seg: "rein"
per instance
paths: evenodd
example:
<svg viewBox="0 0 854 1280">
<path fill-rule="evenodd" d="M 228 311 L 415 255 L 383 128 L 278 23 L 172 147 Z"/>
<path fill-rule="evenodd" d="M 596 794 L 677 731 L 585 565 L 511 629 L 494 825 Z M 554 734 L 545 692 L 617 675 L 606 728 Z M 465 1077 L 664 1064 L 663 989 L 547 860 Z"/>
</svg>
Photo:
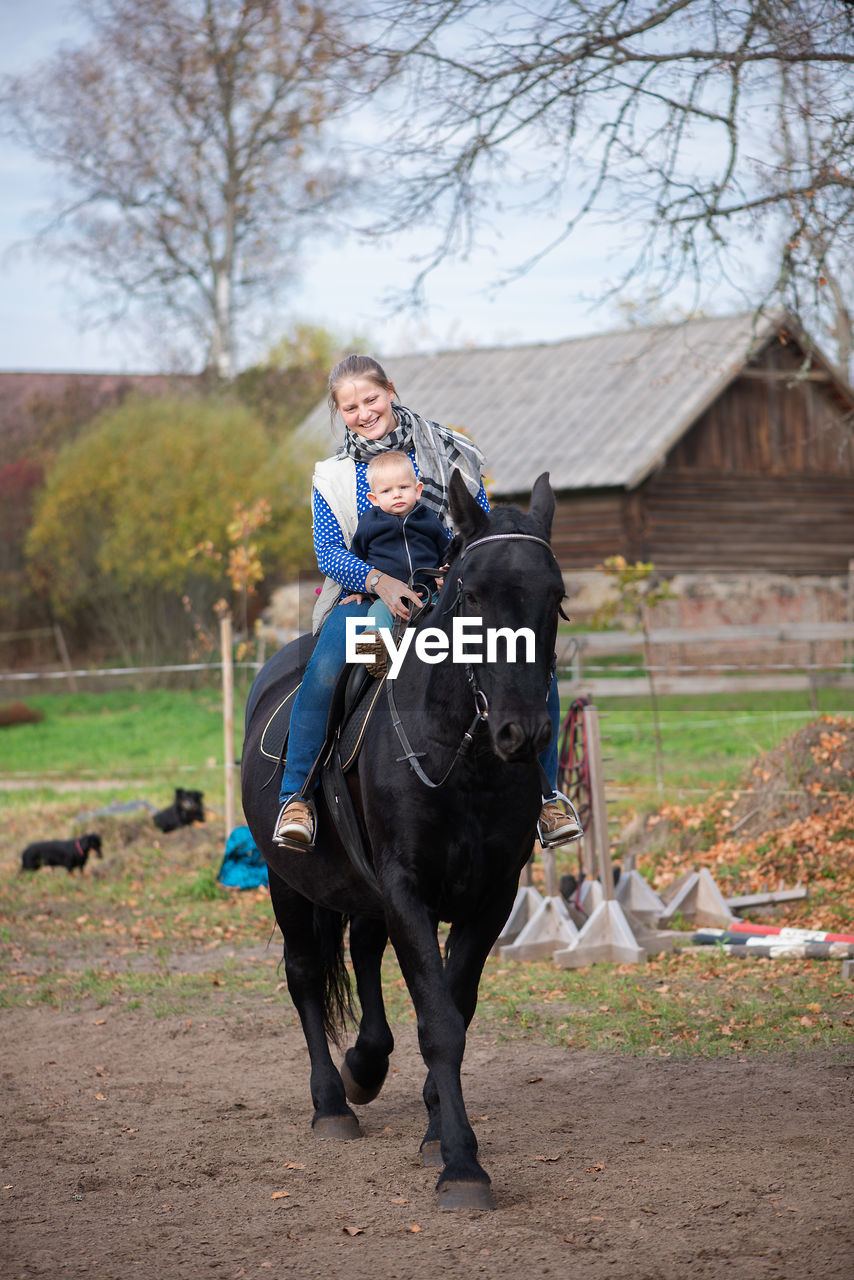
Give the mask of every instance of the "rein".
<svg viewBox="0 0 854 1280">
<path fill-rule="evenodd" d="M 386 679 L 386 690 L 390 717 L 404 754 L 396 758 L 397 762 L 407 761 L 419 780 L 429 788 L 439 788 L 446 782 L 458 761 L 467 755 L 471 747 L 478 724 L 488 720 L 489 704 L 485 694 L 478 684 L 472 663 L 467 663 L 465 668 L 467 679 L 472 690 L 475 704 L 475 715 L 465 732 L 453 758 L 439 781 L 432 780 L 423 769 L 419 762 L 419 757 L 427 753 L 414 751 L 407 735 L 395 703 L 393 689 L 394 681 Z M 497 541 L 530 541 L 545 547 L 553 555 L 549 542 L 534 535 L 517 532 L 491 534 L 475 540 L 463 547 L 459 555 L 460 562 L 474 548 Z M 462 592 L 462 578 L 458 576 L 456 593 L 452 603 L 446 611 L 459 615 Z M 416 614 L 415 621 L 419 620 L 426 606 Z"/>
</svg>

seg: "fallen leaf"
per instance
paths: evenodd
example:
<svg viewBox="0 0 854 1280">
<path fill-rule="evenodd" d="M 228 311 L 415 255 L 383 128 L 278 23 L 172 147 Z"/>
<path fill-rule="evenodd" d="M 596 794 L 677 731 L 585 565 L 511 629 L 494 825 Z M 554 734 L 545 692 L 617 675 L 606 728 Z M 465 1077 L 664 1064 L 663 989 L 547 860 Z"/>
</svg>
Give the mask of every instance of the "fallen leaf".
<svg viewBox="0 0 854 1280">
<path fill-rule="evenodd" d="M 284 1167 L 291 1170 L 304 1170 L 306 1166 L 302 1163 L 294 1162 L 287 1162 Z"/>
<path fill-rule="evenodd" d="M 597 1172 L 605 1170 L 605 1165 L 601 1163 L 597 1163 L 590 1166 L 586 1168 L 586 1172 Z"/>
<path fill-rule="evenodd" d="M 543 1162 L 553 1163 L 559 1161 L 561 1157 L 558 1153 L 558 1155 L 539 1155 L 535 1156 L 535 1160 Z"/>
<path fill-rule="evenodd" d="M 273 1200 L 284 1198 L 290 1196 L 290 1192 L 286 1191 L 277 1191 L 272 1193 L 270 1198 Z"/>
<path fill-rule="evenodd" d="M 530 1084 L 541 1082 L 543 1078 L 542 1076 L 535 1076 L 531 1077 L 526 1081 Z"/>
<path fill-rule="evenodd" d="M 94 1026 L 102 1026 L 106 1024 L 106 1019 L 101 1019 L 99 1020 L 95 1020 L 93 1023 Z"/>
<path fill-rule="evenodd" d="M 411 1233 L 416 1233 L 420 1232 L 421 1228 L 419 1224 L 414 1223 L 408 1228 Z"/>
<path fill-rule="evenodd" d="M 364 1234 L 364 1229 L 359 1227 L 344 1226 L 342 1231 L 352 1237 L 360 1234 Z"/>
<path fill-rule="evenodd" d="M 106 1100 L 106 1095 L 98 1091 L 94 1096 L 96 1100 Z"/>
<path fill-rule="evenodd" d="M 406 1197 L 399 1196 L 391 1198 L 390 1203 L 395 1204 L 405 1204 L 409 1202 Z"/>
</svg>

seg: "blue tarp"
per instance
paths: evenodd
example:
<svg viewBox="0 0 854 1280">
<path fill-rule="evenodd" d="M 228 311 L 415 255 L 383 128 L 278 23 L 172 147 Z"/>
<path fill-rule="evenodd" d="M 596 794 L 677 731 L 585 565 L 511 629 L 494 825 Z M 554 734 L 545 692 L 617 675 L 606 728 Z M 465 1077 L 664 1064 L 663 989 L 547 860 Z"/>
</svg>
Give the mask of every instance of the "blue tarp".
<svg viewBox="0 0 854 1280">
<path fill-rule="evenodd" d="M 256 888 L 268 885 L 268 872 L 266 864 L 255 844 L 249 828 L 245 826 L 240 826 L 231 831 L 227 839 L 223 861 L 217 879 L 223 886 L 245 889 Z"/>
</svg>

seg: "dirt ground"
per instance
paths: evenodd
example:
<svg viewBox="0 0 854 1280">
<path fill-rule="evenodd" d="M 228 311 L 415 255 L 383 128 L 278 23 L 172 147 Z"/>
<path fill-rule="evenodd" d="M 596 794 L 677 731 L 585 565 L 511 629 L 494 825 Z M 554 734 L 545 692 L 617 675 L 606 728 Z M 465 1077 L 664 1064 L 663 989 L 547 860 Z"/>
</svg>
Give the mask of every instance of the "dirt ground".
<svg viewBox="0 0 854 1280">
<path fill-rule="evenodd" d="M 0 1267 L 4 1280 L 30 1276 L 193 1280 L 197 1277 L 347 1277 L 353 1280 L 568 1276 L 594 1280 L 684 1280 L 696 1277 L 846 1280 L 854 1274 L 853 1052 L 740 1060 L 636 1059 L 471 1036 L 465 1064 L 465 1096 L 499 1205 L 493 1213 L 439 1211 L 433 1193 L 437 1171 L 420 1165 L 422 1067 L 411 1026 L 401 1028 L 388 1084 L 377 1101 L 360 1111 L 364 1137 L 348 1144 L 318 1140 L 311 1135 L 306 1053 L 301 1033 L 261 998 L 236 1004 L 224 1017 L 155 1017 L 143 1010 L 11 1009 L 0 1015 L 3 1124 Z"/>
</svg>

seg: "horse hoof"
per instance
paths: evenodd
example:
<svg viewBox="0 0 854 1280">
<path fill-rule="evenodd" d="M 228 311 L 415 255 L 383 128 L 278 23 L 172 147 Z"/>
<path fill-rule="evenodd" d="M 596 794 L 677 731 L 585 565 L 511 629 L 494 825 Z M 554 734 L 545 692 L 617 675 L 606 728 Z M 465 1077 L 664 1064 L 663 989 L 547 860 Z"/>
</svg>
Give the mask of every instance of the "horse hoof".
<svg viewBox="0 0 854 1280">
<path fill-rule="evenodd" d="M 353 1140 L 361 1137 L 360 1127 L 357 1118 L 351 1114 L 343 1114 L 316 1118 L 312 1126 L 313 1136 L 322 1139 Z"/>
<path fill-rule="evenodd" d="M 444 1162 L 441 1153 L 441 1144 L 439 1140 L 430 1140 L 423 1143 L 421 1147 L 421 1152 L 424 1166 L 443 1166 Z"/>
<path fill-rule="evenodd" d="M 489 1183 L 478 1181 L 447 1181 L 440 1184 L 437 1189 L 437 1207 L 441 1209 L 454 1210 L 463 1210 L 490 1211 L 496 1208 L 495 1200 Z"/>
<path fill-rule="evenodd" d="M 379 1094 L 385 1081 L 387 1071 L 387 1067 L 378 1083 L 373 1087 L 367 1088 L 358 1083 L 349 1068 L 345 1057 L 338 1069 L 344 1086 L 346 1096 L 348 1101 L 357 1105 L 366 1105 L 374 1100 Z"/>
</svg>

